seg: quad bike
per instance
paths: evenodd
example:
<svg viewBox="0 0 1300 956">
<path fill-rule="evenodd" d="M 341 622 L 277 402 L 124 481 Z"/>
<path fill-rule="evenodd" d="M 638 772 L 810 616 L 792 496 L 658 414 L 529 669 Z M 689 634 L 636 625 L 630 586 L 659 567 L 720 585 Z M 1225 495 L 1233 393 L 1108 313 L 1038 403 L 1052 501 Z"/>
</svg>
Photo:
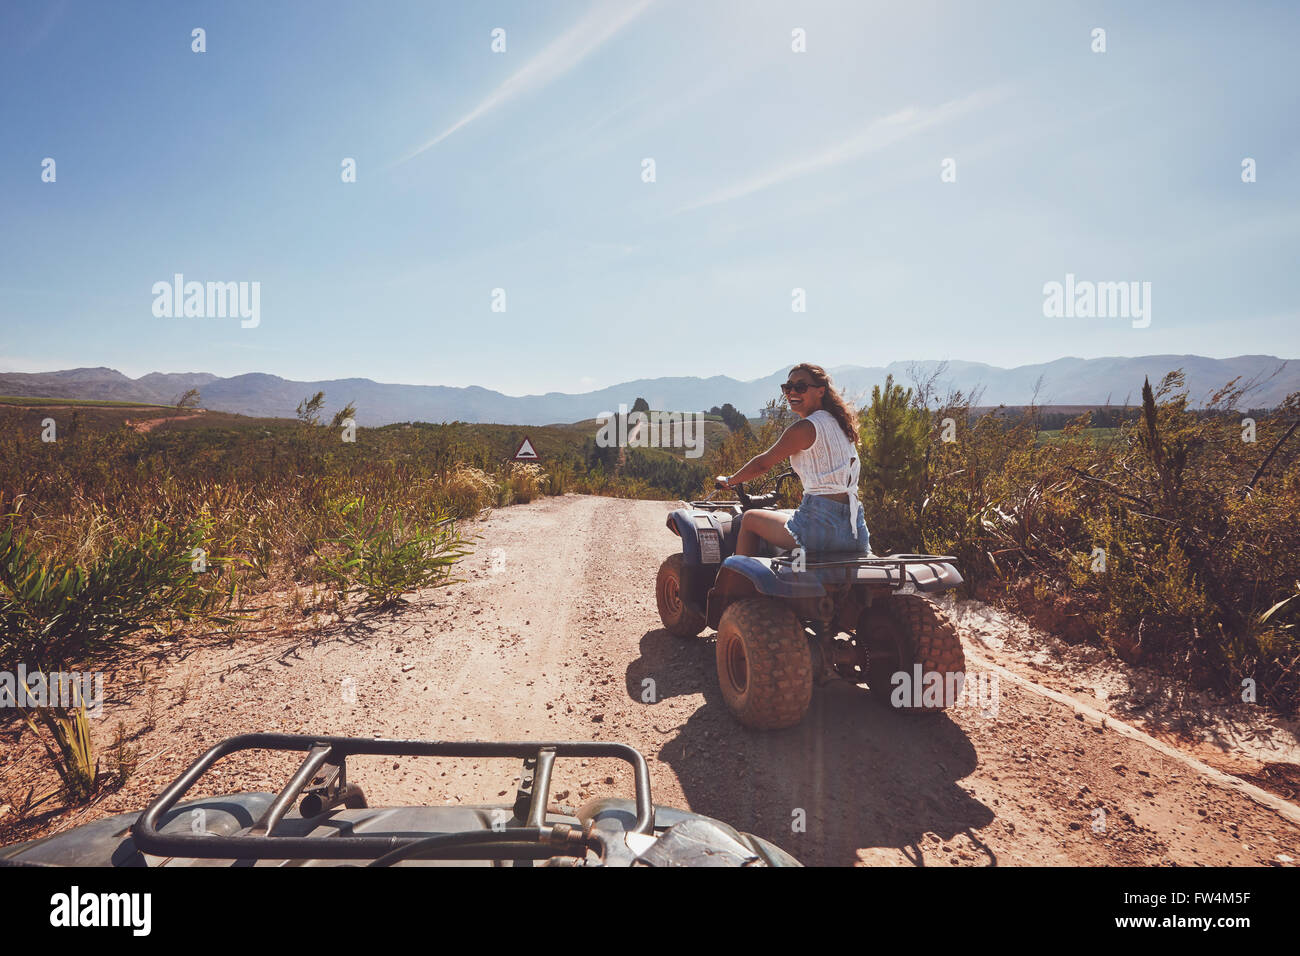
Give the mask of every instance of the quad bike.
<svg viewBox="0 0 1300 956">
<path fill-rule="evenodd" d="M 796 477 L 789 470 L 772 480 L 773 490 L 762 496 L 746 494 L 743 484 L 735 486 L 736 500 L 714 500 L 715 493 L 669 514 L 666 527 L 681 538 L 681 552 L 667 557 L 660 567 L 656 583 L 657 604 L 665 629 L 683 638 L 696 638 L 707 626 L 717 629 L 716 666 L 724 701 L 743 724 L 758 729 L 786 728 L 800 722 L 809 706 L 814 683 L 839 678 L 867 686 L 897 710 L 907 713 L 935 713 L 954 703 L 964 679 L 964 655 L 957 634 L 923 595 L 951 590 L 963 582 L 950 556 L 918 554 L 875 555 L 852 552 L 799 553 L 766 544 L 764 556 L 735 555 L 742 513 L 757 508 L 775 509 L 783 481 Z"/>
<path fill-rule="evenodd" d="M 0 866 L 200 867 L 205 866 L 365 865 L 662 866 L 798 866 L 799 862 L 771 843 L 704 816 L 652 805 L 647 762 L 633 747 L 613 742 L 442 742 L 260 733 L 227 738 L 210 749 L 165 788 L 143 812 L 107 817 L 48 837 L 0 849 Z M 347 779 L 346 758 L 366 755 L 517 759 L 524 763 L 514 804 L 499 806 L 430 806 L 370 808 L 361 788 Z M 222 757 L 244 750 L 302 751 L 306 758 L 278 793 L 239 793 L 177 803 Z M 558 759 L 611 757 L 632 765 L 636 799 L 594 798 L 576 810 L 548 808 L 553 770 Z"/>
</svg>

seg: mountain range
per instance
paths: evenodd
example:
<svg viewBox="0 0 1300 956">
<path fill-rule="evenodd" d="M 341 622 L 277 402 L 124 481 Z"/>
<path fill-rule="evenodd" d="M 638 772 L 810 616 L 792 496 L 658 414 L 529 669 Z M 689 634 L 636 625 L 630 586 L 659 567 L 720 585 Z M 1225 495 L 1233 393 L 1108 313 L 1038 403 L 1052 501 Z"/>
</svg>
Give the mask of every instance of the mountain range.
<svg viewBox="0 0 1300 956">
<path fill-rule="evenodd" d="M 370 426 L 409 421 L 455 421 L 534 425 L 585 420 L 644 396 L 654 409 L 701 410 L 728 403 L 752 417 L 771 399 L 780 397 L 779 386 L 789 371 L 784 367 L 765 377 L 744 381 L 721 375 L 709 377 L 663 377 L 630 381 L 590 392 L 513 396 L 478 386 L 461 387 L 380 383 L 363 378 L 303 382 L 258 372 L 222 378 L 208 373 L 152 373 L 133 379 L 113 369 L 100 367 L 38 373 L 0 372 L 0 395 L 46 398 L 113 400 L 171 404 L 190 387 L 200 389 L 202 407 L 253 416 L 293 417 L 298 402 L 318 391 L 325 391 L 327 415 L 349 402 L 356 403 L 358 424 Z M 941 395 L 954 388 L 969 394 L 978 390 L 978 405 L 1023 405 L 1035 400 L 1052 405 L 1136 404 L 1144 377 L 1156 384 L 1168 371 L 1183 369 L 1192 404 L 1199 405 L 1215 390 L 1237 376 L 1261 383 L 1243 402 L 1247 407 L 1273 407 L 1289 393 L 1300 391 L 1300 362 L 1260 354 L 1219 359 L 1190 355 L 1153 355 L 1093 359 L 1063 358 L 1044 363 L 1007 368 L 965 361 L 894 362 L 882 367 L 842 366 L 829 369 L 835 383 L 849 400 L 860 403 L 889 375 L 906 386 L 940 372 L 936 385 Z"/>
</svg>

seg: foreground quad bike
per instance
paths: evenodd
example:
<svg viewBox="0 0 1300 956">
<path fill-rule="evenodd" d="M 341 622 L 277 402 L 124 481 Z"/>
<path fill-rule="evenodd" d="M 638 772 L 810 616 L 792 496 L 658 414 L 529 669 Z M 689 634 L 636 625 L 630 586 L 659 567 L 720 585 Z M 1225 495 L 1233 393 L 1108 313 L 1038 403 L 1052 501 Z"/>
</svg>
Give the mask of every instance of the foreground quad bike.
<svg viewBox="0 0 1300 956">
<path fill-rule="evenodd" d="M 757 508 L 774 508 L 782 481 L 796 477 L 788 471 L 774 479 L 774 489 L 764 496 L 751 496 L 737 485 L 737 501 L 705 499 L 668 515 L 667 527 L 681 538 L 681 553 L 671 555 L 661 564 L 656 584 L 657 603 L 664 626 L 679 637 L 694 638 L 709 626 L 717 629 L 716 657 L 718 676 L 725 702 L 743 724 L 758 729 L 778 729 L 798 724 L 809 705 L 814 684 L 836 677 L 867 686 L 893 708 L 906 713 L 935 713 L 956 702 L 964 677 L 964 654 L 955 631 L 923 595 L 951 590 L 963 582 L 950 556 L 913 554 L 872 555 L 849 552 L 799 553 L 767 546 L 767 554 L 755 557 L 735 554 L 742 513 Z"/>
<path fill-rule="evenodd" d="M 652 805 L 647 761 L 631 746 L 607 742 L 439 742 L 277 734 L 251 734 L 227 739 L 214 746 L 167 787 L 143 812 L 107 817 L 55 835 L 0 849 L 0 865 L 140 867 L 388 865 L 639 866 L 799 866 L 797 861 L 772 844 L 705 816 Z M 370 808 L 360 787 L 347 781 L 346 758 L 365 755 L 467 758 L 511 758 L 524 761 L 513 805 Z M 300 751 L 306 758 L 279 793 L 241 793 L 177 803 L 220 758 L 243 750 Z M 553 768 L 558 760 L 570 758 L 613 758 L 632 765 L 636 799 L 594 798 L 575 811 L 548 808 Z"/>
</svg>

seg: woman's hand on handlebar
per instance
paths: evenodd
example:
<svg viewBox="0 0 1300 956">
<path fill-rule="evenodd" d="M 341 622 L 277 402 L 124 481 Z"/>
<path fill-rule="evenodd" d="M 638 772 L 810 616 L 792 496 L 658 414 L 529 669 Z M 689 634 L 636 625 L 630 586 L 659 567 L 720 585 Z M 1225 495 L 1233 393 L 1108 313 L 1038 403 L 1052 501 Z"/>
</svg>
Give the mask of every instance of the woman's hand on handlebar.
<svg viewBox="0 0 1300 956">
<path fill-rule="evenodd" d="M 715 487 L 719 489 L 731 488 L 731 480 L 730 476 L 723 475 L 715 476 Z"/>
</svg>

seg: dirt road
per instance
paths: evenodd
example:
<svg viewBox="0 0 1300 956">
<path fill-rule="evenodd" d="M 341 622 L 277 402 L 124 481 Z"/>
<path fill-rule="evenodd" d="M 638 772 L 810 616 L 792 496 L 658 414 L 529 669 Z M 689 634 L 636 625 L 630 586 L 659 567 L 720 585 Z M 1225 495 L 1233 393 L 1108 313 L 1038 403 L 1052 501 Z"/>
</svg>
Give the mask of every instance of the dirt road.
<svg viewBox="0 0 1300 956">
<path fill-rule="evenodd" d="M 652 588 L 657 567 L 678 541 L 663 527 L 668 504 L 569 495 L 504 509 L 475 525 L 478 552 L 466 561 L 465 582 L 427 593 L 403 612 L 341 624 L 322 638 L 265 640 L 197 651 L 170 667 L 156 728 L 139 736 L 145 763 L 126 787 L 94 808 L 93 816 L 138 807 L 205 747 L 225 735 L 254 729 L 438 739 L 602 739 L 629 742 L 650 760 L 655 802 L 700 811 L 772 840 L 810 865 L 1068 865 L 1212 864 L 1291 865 L 1300 857 L 1300 825 L 1139 743 L 1009 681 L 1001 682 L 996 710 L 958 709 L 936 718 L 901 718 L 882 707 L 867 690 L 836 682 L 819 688 L 804 724 L 784 732 L 748 732 L 729 715 L 716 685 L 711 632 L 692 642 L 674 638 L 659 626 Z M 508 762 L 382 761 L 375 758 L 352 771 L 375 802 L 499 802 L 513 793 L 518 769 Z M 575 806 L 591 794 L 630 793 L 630 774 L 616 763 L 558 764 L 553 803 Z M 271 787 L 282 763 L 232 763 L 219 785 Z M 116 719 L 140 727 L 143 696 L 107 705 L 95 735 L 105 747 Z M 51 820 L 57 830 L 90 817 Z M 19 749 L 39 754 L 29 734 Z M 9 768 L 19 755 L 7 744 Z"/>
</svg>

